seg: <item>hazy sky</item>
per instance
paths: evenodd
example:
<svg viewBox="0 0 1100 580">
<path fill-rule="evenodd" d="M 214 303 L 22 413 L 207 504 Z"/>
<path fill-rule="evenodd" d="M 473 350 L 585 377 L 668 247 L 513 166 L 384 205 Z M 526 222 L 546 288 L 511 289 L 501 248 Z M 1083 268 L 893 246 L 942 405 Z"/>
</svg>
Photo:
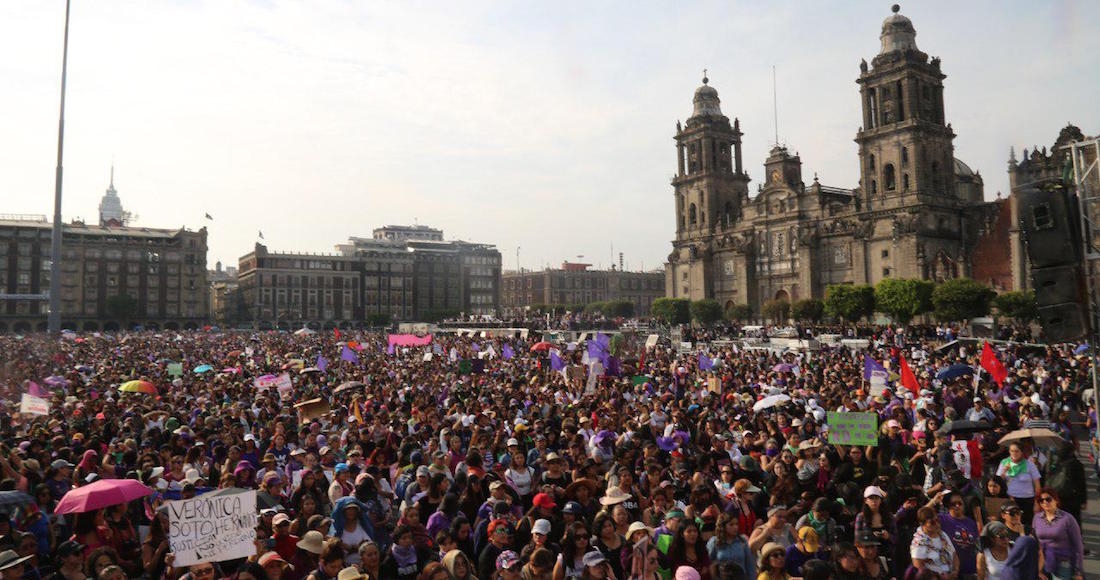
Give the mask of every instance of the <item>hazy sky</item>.
<svg viewBox="0 0 1100 580">
<path fill-rule="evenodd" d="M 65 217 L 94 221 L 113 158 L 121 202 L 147 227 L 210 227 L 210 262 L 236 263 L 262 231 L 271 250 L 333 251 L 334 244 L 383 224 L 421 223 L 443 228 L 447 237 L 497 244 L 509 269 L 515 266 L 517 244 L 523 267 L 544 266 L 580 256 L 605 266 L 622 250 L 628 267 L 652 269 L 665 260 L 675 230 L 670 176 L 675 172 L 674 126 L 691 113 L 691 97 L 706 66 L 725 113 L 742 121 L 745 163 L 756 188 L 773 134 L 772 65 L 777 66 L 779 139 L 801 154 L 807 184 L 816 171 L 824 184 L 852 188 L 857 178 L 855 135 L 860 119 L 856 79 L 860 60 L 878 53 L 881 22 L 890 12 L 890 2 L 564 2 L 426 2 L 178 0 L 73 0 L 65 161 Z M 985 177 L 987 199 L 1007 189 L 1007 148 L 1049 145 L 1068 120 L 1092 135 L 1100 132 L 1100 51 L 1100 1 L 1080 0 L 969 2 L 920 0 L 902 3 L 902 12 L 915 22 L 918 47 L 943 61 L 947 115 L 957 134 L 955 153 Z M 0 133 L 0 213 L 51 213 L 64 0 L 16 0 L 0 3 Z"/>
</svg>

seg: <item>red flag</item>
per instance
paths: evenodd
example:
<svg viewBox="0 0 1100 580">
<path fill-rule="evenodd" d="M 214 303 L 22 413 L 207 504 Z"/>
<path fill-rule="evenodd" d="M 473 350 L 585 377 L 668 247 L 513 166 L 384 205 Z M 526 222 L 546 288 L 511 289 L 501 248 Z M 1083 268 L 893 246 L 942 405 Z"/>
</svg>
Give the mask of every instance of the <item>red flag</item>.
<svg viewBox="0 0 1100 580">
<path fill-rule="evenodd" d="M 340 333 L 338 328 L 334 328 L 334 332 L 335 338 L 339 338 L 340 337 Z"/>
<path fill-rule="evenodd" d="M 1007 376 L 1008 372 L 1004 365 L 999 360 L 987 341 L 984 345 L 981 358 L 981 367 L 991 375 L 998 385 L 1003 386 L 1003 382 Z"/>
<path fill-rule="evenodd" d="M 901 378 L 901 385 L 912 392 L 914 396 L 918 395 L 920 390 L 918 381 L 908 364 L 904 356 L 900 356 Z"/>
</svg>

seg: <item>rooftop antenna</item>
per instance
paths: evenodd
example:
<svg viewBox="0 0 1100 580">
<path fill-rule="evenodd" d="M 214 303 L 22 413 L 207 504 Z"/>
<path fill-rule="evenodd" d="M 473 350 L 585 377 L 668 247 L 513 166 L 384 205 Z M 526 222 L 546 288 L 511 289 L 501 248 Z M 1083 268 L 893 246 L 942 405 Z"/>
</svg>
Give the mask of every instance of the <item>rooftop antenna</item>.
<svg viewBox="0 0 1100 580">
<path fill-rule="evenodd" d="M 777 102 L 776 79 L 776 68 L 774 64 L 773 65 L 773 113 L 775 133 L 775 143 L 778 147 L 778 121 Z"/>
</svg>

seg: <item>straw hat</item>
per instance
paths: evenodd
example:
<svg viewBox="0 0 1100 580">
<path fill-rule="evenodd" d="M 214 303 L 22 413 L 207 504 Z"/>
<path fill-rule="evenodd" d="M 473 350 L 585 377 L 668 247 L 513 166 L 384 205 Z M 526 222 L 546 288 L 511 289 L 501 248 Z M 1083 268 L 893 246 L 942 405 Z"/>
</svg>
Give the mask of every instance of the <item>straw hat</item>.
<svg viewBox="0 0 1100 580">
<path fill-rule="evenodd" d="M 611 487 L 604 496 L 600 498 L 599 503 L 605 506 L 612 506 L 623 502 L 632 497 L 632 495 L 623 491 L 617 487 Z"/>
<path fill-rule="evenodd" d="M 308 552 L 319 555 L 322 553 L 324 539 L 322 533 L 313 529 L 304 534 L 302 538 L 296 543 L 296 546 Z"/>
<path fill-rule="evenodd" d="M 761 550 L 757 565 L 758 570 L 765 570 L 767 561 L 771 554 L 776 552 L 785 553 L 785 549 L 780 544 L 773 542 L 767 542 Z"/>
</svg>

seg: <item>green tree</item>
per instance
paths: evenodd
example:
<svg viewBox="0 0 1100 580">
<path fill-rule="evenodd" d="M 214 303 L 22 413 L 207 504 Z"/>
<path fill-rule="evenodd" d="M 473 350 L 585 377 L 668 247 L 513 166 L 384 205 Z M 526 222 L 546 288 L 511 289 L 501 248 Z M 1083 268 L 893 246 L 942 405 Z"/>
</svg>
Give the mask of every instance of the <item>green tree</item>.
<svg viewBox="0 0 1100 580">
<path fill-rule="evenodd" d="M 654 317 L 664 322 L 672 324 L 687 324 L 690 320 L 690 300 L 681 298 L 660 298 L 655 300 L 652 306 L 652 313 Z"/>
<path fill-rule="evenodd" d="M 434 309 L 423 312 L 420 317 L 422 322 L 438 322 L 447 319 L 459 316 L 461 312 L 457 309 Z M 388 324 L 388 316 L 386 320 L 384 324 Z"/>
<path fill-rule="evenodd" d="M 746 321 L 751 319 L 754 313 L 752 307 L 746 304 L 736 304 L 731 306 L 726 310 L 725 314 L 728 319 L 734 321 Z"/>
<path fill-rule="evenodd" d="M 607 302 L 593 302 L 588 304 L 584 308 L 584 312 L 590 314 L 599 313 L 607 315 Z"/>
<path fill-rule="evenodd" d="M 790 318 L 791 306 L 789 301 L 780 299 L 773 299 L 765 302 L 762 307 L 762 314 L 767 318 L 771 320 L 775 323 L 784 323 Z"/>
<path fill-rule="evenodd" d="M 123 328 L 129 328 L 129 322 L 137 313 L 138 305 L 138 301 L 133 297 L 128 294 L 117 294 L 106 299 L 106 310 L 109 315 L 123 321 Z"/>
<path fill-rule="evenodd" d="M 700 324 L 704 325 L 708 325 L 718 321 L 722 318 L 722 307 L 716 300 L 710 299 L 705 299 L 691 302 L 690 307 L 691 318 Z"/>
<path fill-rule="evenodd" d="M 382 312 L 378 313 L 372 313 L 367 315 L 366 320 L 369 327 L 383 327 L 389 325 L 391 316 L 389 313 Z"/>
<path fill-rule="evenodd" d="M 959 278 L 946 281 L 936 286 L 932 295 L 932 302 L 936 316 L 943 321 L 960 321 L 988 315 L 990 311 L 990 306 L 995 293 L 992 289 L 976 281 L 966 278 Z"/>
<path fill-rule="evenodd" d="M 903 279 L 887 278 L 880 281 L 874 288 L 875 309 L 889 316 L 895 323 L 906 325 L 916 316 L 931 311 L 932 307 L 931 297 L 935 286 L 931 281 L 912 279 Z"/>
<path fill-rule="evenodd" d="M 824 304 L 821 300 L 813 299 L 803 299 L 792 304 L 791 309 L 791 317 L 799 321 L 815 322 L 820 321 L 824 313 Z"/>
<path fill-rule="evenodd" d="M 629 318 L 634 316 L 634 303 L 628 300 L 608 301 L 605 314 L 612 317 Z"/>
<path fill-rule="evenodd" d="M 870 286 L 865 285 L 857 286 L 846 284 L 835 284 L 827 287 L 824 305 L 826 313 L 830 316 L 838 318 L 844 321 L 852 322 L 871 315 L 874 309 L 874 289 Z"/>
<path fill-rule="evenodd" d="M 992 302 L 999 315 L 1012 319 L 1021 324 L 1025 324 L 1037 318 L 1037 311 L 1036 296 L 1034 290 L 1004 292 L 994 297 Z"/>
</svg>

